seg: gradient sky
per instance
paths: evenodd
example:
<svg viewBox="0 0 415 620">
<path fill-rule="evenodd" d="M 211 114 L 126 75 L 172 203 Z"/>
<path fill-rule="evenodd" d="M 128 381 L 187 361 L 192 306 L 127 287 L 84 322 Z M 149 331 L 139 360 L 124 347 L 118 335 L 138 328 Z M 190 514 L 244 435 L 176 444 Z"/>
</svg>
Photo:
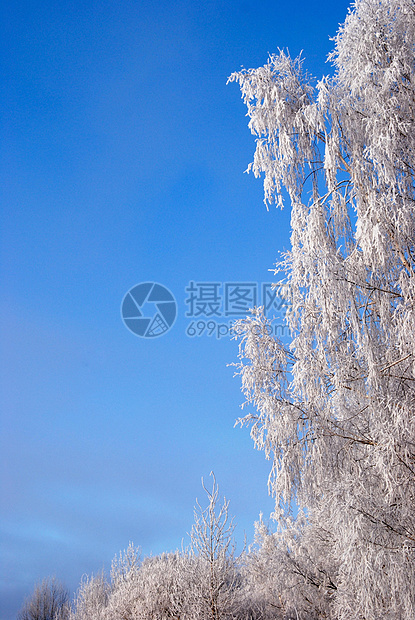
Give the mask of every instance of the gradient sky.
<svg viewBox="0 0 415 620">
<path fill-rule="evenodd" d="M 2 362 L 0 620 L 11 620 L 38 580 L 53 574 L 73 591 L 83 575 L 109 568 L 113 556 L 133 541 L 148 556 L 186 545 L 196 496 L 204 503 L 200 480 L 213 470 L 238 524 L 237 538 L 252 540 L 253 525 L 261 510 L 267 518 L 274 504 L 267 494 L 268 461 L 254 449 L 247 429 L 233 428 L 243 400 L 239 380 L 227 365 L 237 360 L 237 343 L 229 338 L 186 337 L 186 286 L 191 282 L 268 282 L 279 251 L 289 247 L 289 211 L 265 210 L 261 181 L 243 174 L 255 150 L 237 85 L 225 83 L 231 71 L 264 65 L 269 54 L 287 46 L 293 56 L 303 50 L 306 68 L 317 77 L 332 70 L 325 60 L 340 22 L 345 18 L 348 2 L 337 0 L 317 3 L 268 1 L 123 1 L 23 2 L 3 3 L 0 41 L 2 62 L 1 109 L 3 133 L 1 144 Z M 125 329 L 119 311 L 124 294 L 135 284 L 149 281 L 161 282 L 173 292 L 178 304 L 178 320 L 168 333 L 156 339 L 140 339 Z"/>
</svg>

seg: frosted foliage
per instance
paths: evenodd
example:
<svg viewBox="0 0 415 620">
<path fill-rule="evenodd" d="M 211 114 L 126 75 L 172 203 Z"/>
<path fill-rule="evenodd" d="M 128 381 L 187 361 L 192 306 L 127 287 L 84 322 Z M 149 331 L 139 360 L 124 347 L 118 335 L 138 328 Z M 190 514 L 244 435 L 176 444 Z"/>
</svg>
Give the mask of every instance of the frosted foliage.
<svg viewBox="0 0 415 620">
<path fill-rule="evenodd" d="M 109 585 L 106 581 L 102 573 L 97 576 L 84 576 L 76 594 L 72 611 L 71 610 L 70 620 L 98 620 L 104 618 L 104 610 L 107 606 L 110 589 Z"/>
<path fill-rule="evenodd" d="M 205 509 L 198 502 L 194 513 L 195 521 L 190 534 L 190 548 L 141 560 L 139 550 L 132 544 L 115 558 L 112 564 L 110 580 L 106 580 L 102 574 L 97 577 L 84 578 L 78 590 L 69 620 L 166 620 L 170 619 L 191 620 L 260 620 L 262 615 L 251 612 L 250 599 L 243 586 L 241 570 L 244 555 L 236 556 L 233 536 L 234 526 L 228 512 L 229 502 L 224 498 L 220 506 L 218 488 L 214 475 L 211 491 L 202 483 L 209 500 Z"/>
<path fill-rule="evenodd" d="M 276 498 L 276 516 L 283 541 L 295 527 L 302 531 L 288 544 L 293 562 L 307 539 L 310 562 L 330 567 L 330 581 L 319 583 L 333 618 L 374 620 L 415 618 L 415 355 L 415 212 L 414 205 L 415 131 L 415 3 L 408 0 L 358 0 L 335 38 L 335 48 L 330 57 L 335 73 L 314 84 L 302 70 L 302 61 L 282 52 L 270 58 L 266 66 L 233 74 L 229 80 L 239 82 L 248 111 L 250 131 L 257 137 L 254 161 L 249 167 L 256 176 L 264 174 L 265 203 L 283 204 L 282 187 L 286 189 L 292 211 L 291 249 L 276 266 L 275 272 L 286 274 L 280 283 L 292 336 L 289 347 L 274 339 L 260 310 L 237 325 L 241 339 L 240 370 L 247 403 L 255 405 L 257 412 L 240 420 L 251 425 L 254 442 L 273 461 L 268 485 Z M 289 517 L 293 499 L 307 512 L 301 526 Z"/>
<path fill-rule="evenodd" d="M 311 528 L 301 528 L 301 518 L 284 532 L 284 537 L 279 533 L 271 534 L 261 519 L 256 525 L 256 543 L 247 556 L 245 570 L 247 577 L 245 588 L 251 601 L 255 601 L 262 612 L 261 618 L 268 620 L 276 618 L 310 620 L 330 617 L 330 609 L 332 594 L 335 590 L 330 574 L 332 568 L 322 553 L 318 563 L 310 555 L 307 544 L 312 543 L 314 548 L 325 543 L 324 539 L 316 539 L 308 540 L 307 535 L 311 532 Z"/>
<path fill-rule="evenodd" d="M 207 489 L 202 479 L 202 485 L 208 497 L 208 505 L 203 509 L 197 500 L 194 512 L 194 522 L 191 533 L 191 551 L 193 562 L 192 569 L 195 580 L 195 592 L 193 608 L 193 620 L 224 620 L 230 618 L 236 618 L 241 606 L 240 579 L 237 568 L 239 558 L 235 558 L 235 546 L 233 537 L 234 529 L 233 519 L 229 519 L 229 501 L 224 498 L 222 504 L 218 506 L 219 492 L 214 473 L 210 472 L 213 479 L 212 490 Z"/>
<path fill-rule="evenodd" d="M 189 619 L 197 616 L 192 616 L 192 606 L 194 602 L 194 570 L 189 554 L 185 552 L 169 553 L 154 557 L 148 557 L 141 561 L 138 549 L 131 544 L 128 548 L 113 560 L 110 582 L 106 580 L 103 575 L 83 579 L 76 596 L 70 620 L 139 620 L 177 618 Z"/>
</svg>

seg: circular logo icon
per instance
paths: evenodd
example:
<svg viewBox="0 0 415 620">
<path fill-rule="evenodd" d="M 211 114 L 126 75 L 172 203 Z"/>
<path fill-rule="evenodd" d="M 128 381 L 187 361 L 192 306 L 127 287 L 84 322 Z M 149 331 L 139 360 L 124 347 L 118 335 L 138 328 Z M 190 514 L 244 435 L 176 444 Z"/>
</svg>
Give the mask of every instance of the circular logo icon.
<svg viewBox="0 0 415 620">
<path fill-rule="evenodd" d="M 128 291 L 123 300 L 121 307 L 121 314 L 124 323 L 129 330 L 136 335 L 143 338 L 154 338 L 165 334 L 174 324 L 177 314 L 177 303 L 171 291 L 159 283 L 149 282 L 138 284 Z"/>
</svg>

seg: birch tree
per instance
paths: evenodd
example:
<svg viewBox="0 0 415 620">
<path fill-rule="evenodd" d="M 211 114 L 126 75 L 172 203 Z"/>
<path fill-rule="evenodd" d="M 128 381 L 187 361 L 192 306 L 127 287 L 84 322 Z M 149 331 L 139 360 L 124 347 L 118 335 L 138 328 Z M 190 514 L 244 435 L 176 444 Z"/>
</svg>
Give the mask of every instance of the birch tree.
<svg viewBox="0 0 415 620">
<path fill-rule="evenodd" d="M 315 584 L 329 595 L 333 617 L 344 619 L 415 618 L 415 397 L 415 211 L 414 207 L 415 139 L 415 3 L 411 0 L 356 0 L 337 34 L 330 59 L 334 72 L 316 82 L 303 69 L 303 60 L 282 51 L 270 57 L 265 66 L 232 74 L 229 80 L 239 82 L 256 142 L 255 158 L 248 168 L 257 176 L 264 175 L 265 203 L 282 207 L 286 196 L 291 207 L 291 248 L 275 266 L 280 293 L 285 298 L 291 337 L 289 347 L 274 339 L 260 308 L 236 326 L 241 340 L 239 369 L 247 402 L 257 409 L 240 420 L 250 426 L 255 445 L 273 462 L 268 485 L 275 498 L 281 545 L 295 555 L 302 539 L 308 542 L 307 554 L 321 578 Z M 291 510 L 295 502 L 301 507 L 297 521 Z M 301 536 L 290 537 L 301 521 Z"/>
<path fill-rule="evenodd" d="M 194 514 L 194 523 L 190 534 L 193 563 L 192 569 L 196 580 L 196 586 L 194 593 L 193 618 L 203 620 L 218 620 L 237 617 L 237 613 L 240 602 L 240 581 L 237 568 L 237 559 L 235 555 L 234 529 L 233 518 L 229 518 L 229 501 L 224 498 L 222 504 L 218 505 L 219 491 L 214 474 L 210 472 L 213 479 L 212 490 L 207 489 L 202 478 L 202 485 L 208 500 L 207 506 L 203 509 L 197 499 Z"/>
</svg>

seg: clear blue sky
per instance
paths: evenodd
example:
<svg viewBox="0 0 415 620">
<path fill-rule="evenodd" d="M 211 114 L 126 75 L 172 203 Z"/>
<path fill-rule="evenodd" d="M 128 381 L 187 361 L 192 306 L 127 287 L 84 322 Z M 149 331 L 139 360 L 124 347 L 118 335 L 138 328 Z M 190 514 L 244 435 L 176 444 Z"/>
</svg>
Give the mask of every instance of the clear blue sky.
<svg viewBox="0 0 415 620">
<path fill-rule="evenodd" d="M 228 338 L 189 338 L 185 287 L 191 282 L 267 282 L 279 252 L 289 246 L 289 210 L 267 212 L 262 202 L 262 182 L 243 174 L 255 150 L 237 85 L 225 85 L 231 71 L 263 65 L 270 53 L 287 46 L 293 56 L 303 50 L 307 69 L 317 76 L 331 71 L 325 60 L 339 23 L 345 19 L 348 2 L 211 1 L 59 2 L 3 3 L 0 39 L 2 61 L 1 102 L 2 359 L 0 619 L 11 620 L 36 581 L 53 574 L 74 590 L 83 574 L 108 568 L 114 555 L 133 541 L 147 554 L 177 549 L 192 526 L 194 498 L 204 499 L 199 479 L 214 470 L 222 493 L 229 497 L 241 540 L 245 529 L 249 541 L 260 510 L 268 517 L 274 503 L 267 495 L 268 462 L 254 449 L 247 429 L 232 428 L 243 399 L 238 381 L 227 364 L 237 360 L 237 344 Z M 139 339 L 126 329 L 119 314 L 123 295 L 136 283 L 157 281 L 171 289 L 178 303 L 178 320 L 168 333 L 156 339 Z"/>
</svg>

